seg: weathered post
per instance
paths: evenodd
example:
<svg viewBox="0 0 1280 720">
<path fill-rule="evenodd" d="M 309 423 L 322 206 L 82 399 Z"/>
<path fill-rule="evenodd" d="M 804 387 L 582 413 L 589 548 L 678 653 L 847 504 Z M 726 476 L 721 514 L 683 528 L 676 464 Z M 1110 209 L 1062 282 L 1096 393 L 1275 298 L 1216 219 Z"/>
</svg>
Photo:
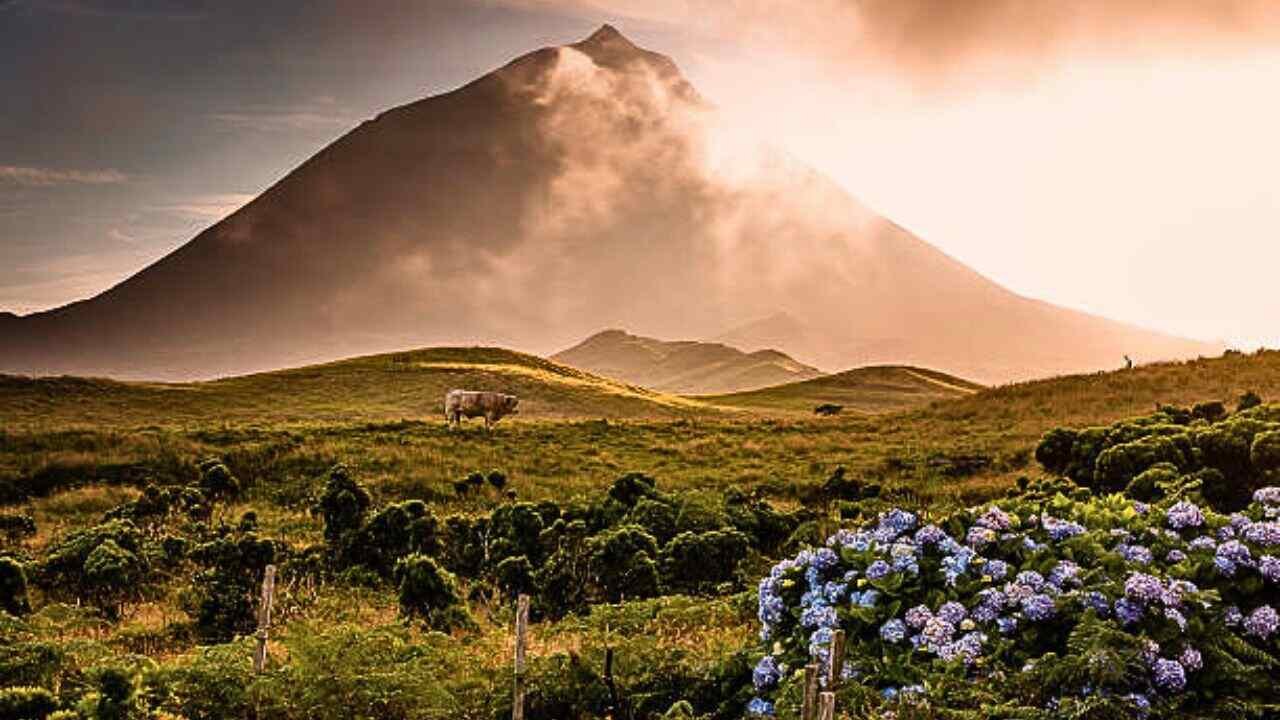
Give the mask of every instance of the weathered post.
<svg viewBox="0 0 1280 720">
<path fill-rule="evenodd" d="M 830 646 L 830 660 L 828 664 L 827 691 L 836 692 L 842 680 L 843 667 L 845 652 L 845 633 L 842 629 L 833 630 Z"/>
<path fill-rule="evenodd" d="M 258 615 L 257 646 L 254 657 L 254 673 L 262 673 L 265 667 L 275 582 L 276 568 L 273 564 L 265 568 Z"/>
<path fill-rule="evenodd" d="M 830 691 L 821 693 L 819 707 L 818 720 L 834 720 L 835 700 L 835 693 Z"/>
<path fill-rule="evenodd" d="M 816 720 L 819 685 L 819 675 L 821 666 L 817 663 L 811 663 L 806 666 L 804 673 L 804 689 L 801 718 L 803 720 Z"/>
<path fill-rule="evenodd" d="M 512 720 L 524 720 L 524 673 L 527 629 L 530 599 L 528 595 L 520 594 L 517 602 L 514 661 L 514 687 Z"/>
</svg>

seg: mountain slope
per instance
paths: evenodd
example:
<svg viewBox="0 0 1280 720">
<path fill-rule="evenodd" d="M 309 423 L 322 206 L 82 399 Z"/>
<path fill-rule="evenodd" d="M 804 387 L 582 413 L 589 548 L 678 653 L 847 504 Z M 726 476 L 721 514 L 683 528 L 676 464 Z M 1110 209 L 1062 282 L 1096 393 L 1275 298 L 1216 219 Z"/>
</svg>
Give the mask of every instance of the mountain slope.
<svg viewBox="0 0 1280 720">
<path fill-rule="evenodd" d="M 708 402 L 720 406 L 770 413 L 812 413 L 815 407 L 822 404 L 842 405 L 846 412 L 869 413 L 882 413 L 922 406 L 934 401 L 968 397 L 983 389 L 981 385 L 931 370 L 900 366 L 874 366 L 851 370 L 818 378 L 750 391 L 703 397 Z"/>
<path fill-rule="evenodd" d="M 632 335 L 620 330 L 608 330 L 596 334 L 576 345 L 551 356 L 552 360 L 602 376 L 665 392 L 685 394 L 707 394 L 730 393 L 820 377 L 822 373 L 775 350 L 761 350 L 749 354 L 723 344 L 692 341 L 666 341 Z"/>
<path fill-rule="evenodd" d="M 443 420 L 442 400 L 446 391 L 457 388 L 511 392 L 521 397 L 517 418 L 540 419 L 593 418 L 675 418 L 716 411 L 705 403 L 633 387 L 529 355 L 497 348 L 435 348 L 358 358 L 325 364 L 204 382 L 173 383 L 133 382 L 73 377 L 32 378 L 0 375 L 0 425 L 10 428 L 76 426 L 122 427 L 247 422 L 257 423 L 381 421 L 405 418 Z"/>
<path fill-rule="evenodd" d="M 237 374 L 409 347 L 481 343 L 549 353 L 603 327 L 625 327 L 649 336 L 708 338 L 783 311 L 807 330 L 787 350 L 799 361 L 827 369 L 879 363 L 922 365 L 989 382 L 1118 366 L 1125 353 L 1140 361 L 1213 352 L 1216 348 L 1144 331 L 1019 297 L 986 279 L 861 205 L 833 183 L 765 143 L 739 133 L 685 81 L 671 59 L 638 48 L 608 25 L 581 43 L 532 52 L 461 88 L 387 111 L 331 144 L 248 204 L 164 258 L 96 297 L 28 317 L 0 319 L 0 371 L 181 379 Z M 740 348 L 780 346 L 744 335 Z"/>
</svg>

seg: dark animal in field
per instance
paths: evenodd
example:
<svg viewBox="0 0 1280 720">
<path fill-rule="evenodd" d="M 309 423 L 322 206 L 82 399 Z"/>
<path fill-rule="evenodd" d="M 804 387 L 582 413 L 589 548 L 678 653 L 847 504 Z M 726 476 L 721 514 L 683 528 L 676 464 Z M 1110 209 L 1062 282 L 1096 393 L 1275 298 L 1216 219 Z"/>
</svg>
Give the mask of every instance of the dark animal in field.
<svg viewBox="0 0 1280 720">
<path fill-rule="evenodd" d="M 502 393 L 454 389 L 445 394 L 444 409 L 447 422 L 452 425 L 459 426 L 462 418 L 484 417 L 486 429 L 491 429 L 494 424 L 505 416 L 518 413 L 517 406 L 519 401 L 516 396 Z"/>
<path fill-rule="evenodd" d="M 840 414 L 843 410 L 843 406 L 838 404 L 825 403 L 819 405 L 814 408 L 814 414 L 822 416 L 832 416 Z"/>
</svg>

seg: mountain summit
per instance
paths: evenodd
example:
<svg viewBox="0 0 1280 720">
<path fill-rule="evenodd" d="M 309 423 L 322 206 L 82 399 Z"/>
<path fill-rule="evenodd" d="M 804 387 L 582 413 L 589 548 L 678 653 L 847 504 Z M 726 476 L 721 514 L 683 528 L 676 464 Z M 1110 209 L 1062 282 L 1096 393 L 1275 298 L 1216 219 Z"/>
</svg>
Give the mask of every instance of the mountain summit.
<svg viewBox="0 0 1280 720">
<path fill-rule="evenodd" d="M 210 377 L 422 345 L 493 343 L 534 352 L 551 352 L 604 327 L 625 327 L 648 336 L 712 338 L 731 334 L 742 348 L 774 347 L 825 371 L 878 362 L 929 366 L 986 382 L 1117 366 L 1125 354 L 1140 360 L 1198 355 L 1214 348 L 1144 331 L 1019 297 L 980 276 L 862 205 L 833 183 L 765 143 L 743 136 L 694 90 L 670 58 L 639 48 L 609 25 L 579 43 L 534 51 L 459 89 L 386 111 L 329 145 L 248 204 L 155 263 L 97 297 L 29 316 L 0 318 L 0 372 L 65 373 L 171 379 Z M 785 312 L 793 344 L 776 345 L 779 323 L 756 322 Z M 752 341 L 753 328 L 770 337 Z"/>
</svg>

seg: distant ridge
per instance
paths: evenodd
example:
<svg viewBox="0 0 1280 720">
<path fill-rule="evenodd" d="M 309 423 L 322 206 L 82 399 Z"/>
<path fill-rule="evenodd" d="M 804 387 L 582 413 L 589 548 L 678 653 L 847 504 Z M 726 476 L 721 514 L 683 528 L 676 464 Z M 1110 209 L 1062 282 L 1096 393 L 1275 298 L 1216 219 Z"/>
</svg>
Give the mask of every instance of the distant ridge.
<svg viewBox="0 0 1280 720">
<path fill-rule="evenodd" d="M 575 346 L 551 356 L 552 360 L 593 373 L 664 392 L 684 394 L 714 394 L 738 392 L 818 377 L 823 374 L 815 368 L 799 363 L 781 351 L 768 349 L 747 353 L 724 344 L 694 341 L 666 341 L 634 335 L 615 329 L 595 334 Z"/>
<path fill-rule="evenodd" d="M 770 413 L 791 412 L 810 414 L 817 405 L 828 404 L 841 405 L 844 411 L 854 413 L 881 413 L 917 407 L 935 401 L 969 397 L 984 389 L 981 385 L 936 371 L 906 366 L 873 366 L 854 369 L 809 380 L 750 391 L 701 398 L 716 405 Z"/>
</svg>

